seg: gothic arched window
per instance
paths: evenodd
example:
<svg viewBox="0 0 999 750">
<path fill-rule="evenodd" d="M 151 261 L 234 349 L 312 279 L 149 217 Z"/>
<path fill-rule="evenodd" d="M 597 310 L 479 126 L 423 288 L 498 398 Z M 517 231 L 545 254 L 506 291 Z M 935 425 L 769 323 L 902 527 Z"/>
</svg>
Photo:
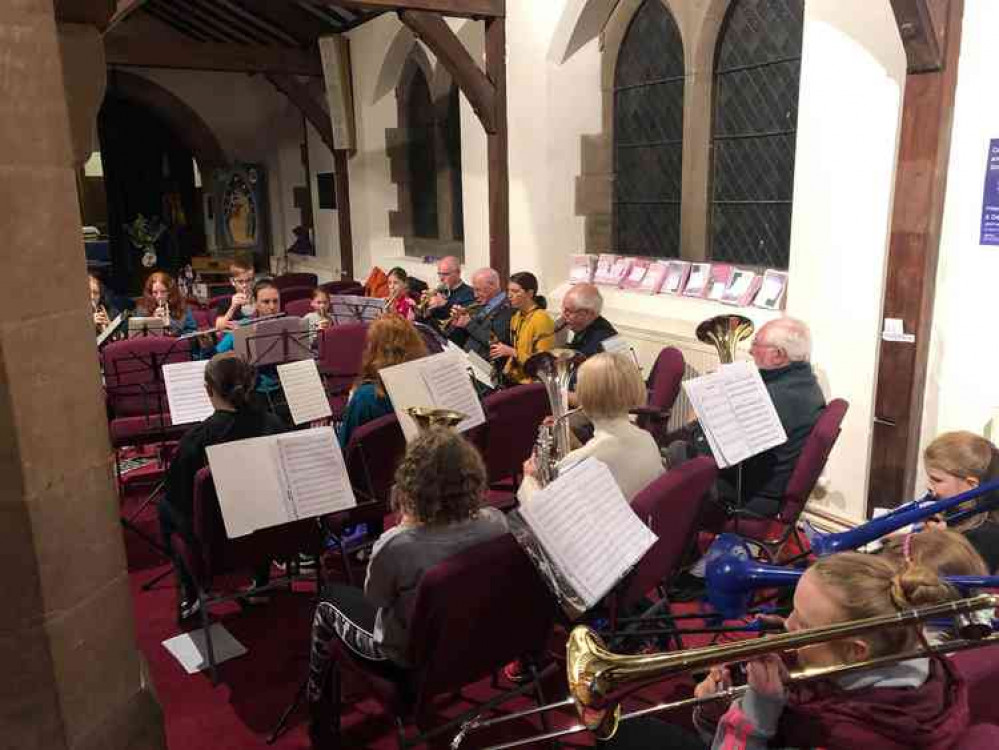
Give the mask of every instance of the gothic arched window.
<svg viewBox="0 0 999 750">
<path fill-rule="evenodd" d="M 414 65 L 413 72 L 405 92 L 405 112 L 406 146 L 410 185 L 409 197 L 412 222 L 413 236 L 423 238 L 436 238 L 438 234 L 437 185 L 434 124 L 434 108 L 427 79 L 420 66 Z"/>
<path fill-rule="evenodd" d="M 620 47 L 614 78 L 614 199 L 613 224 L 615 252 L 622 254 L 667 257 L 680 257 L 680 215 L 682 172 L 684 82 L 684 57 L 682 39 L 675 21 L 661 0 L 645 0 L 633 18 Z"/>
<path fill-rule="evenodd" d="M 787 269 L 789 259 L 797 117 L 803 24 L 803 0 L 733 0 L 722 26 L 715 54 L 709 259 L 758 266 Z"/>
</svg>

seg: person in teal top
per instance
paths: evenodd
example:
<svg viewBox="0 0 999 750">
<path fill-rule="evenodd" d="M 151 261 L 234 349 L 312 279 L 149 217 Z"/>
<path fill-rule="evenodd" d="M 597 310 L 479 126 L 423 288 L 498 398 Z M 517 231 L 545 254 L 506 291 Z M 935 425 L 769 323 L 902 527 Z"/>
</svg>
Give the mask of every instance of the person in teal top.
<svg viewBox="0 0 999 750">
<path fill-rule="evenodd" d="M 338 431 L 338 436 L 342 447 L 346 448 L 354 431 L 360 426 L 377 418 L 393 412 L 393 406 L 377 373 L 382 369 L 420 358 L 428 354 L 423 338 L 412 323 L 398 315 L 390 314 L 376 320 L 368 327 L 360 375 L 353 388 Z"/>
<path fill-rule="evenodd" d="M 258 318 L 277 314 L 280 310 L 280 292 L 276 285 L 269 278 L 256 282 L 253 288 L 252 297 L 254 305 L 254 317 Z M 280 384 L 275 365 L 264 365 L 257 368 L 257 377 L 255 389 L 259 394 L 272 394 L 280 389 Z M 228 331 L 210 352 L 206 352 L 209 356 L 234 350 L 234 335 L 233 331 Z"/>
</svg>

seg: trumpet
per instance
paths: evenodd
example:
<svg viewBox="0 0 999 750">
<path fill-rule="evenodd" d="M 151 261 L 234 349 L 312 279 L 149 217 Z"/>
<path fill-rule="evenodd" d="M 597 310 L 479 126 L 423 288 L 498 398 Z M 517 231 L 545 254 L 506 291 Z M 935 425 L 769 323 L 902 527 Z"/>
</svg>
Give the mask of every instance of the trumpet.
<svg viewBox="0 0 999 750">
<path fill-rule="evenodd" d="M 444 322 L 442 329 L 445 334 L 449 333 L 458 317 L 466 314 L 473 315 L 484 306 L 483 303 L 476 302 L 464 307 L 456 305 L 452 308 L 448 317 Z"/>
<path fill-rule="evenodd" d="M 670 676 L 748 660 L 769 654 L 778 654 L 888 628 L 914 627 L 940 617 L 960 618 L 972 612 L 994 608 L 999 602 L 999 597 L 986 594 L 884 615 L 748 640 L 673 653 L 624 655 L 611 652 L 594 632 L 585 626 L 574 627 L 567 644 L 567 677 L 571 696 L 563 701 L 489 720 L 473 719 L 464 725 L 451 743 L 452 750 L 457 750 L 470 732 L 558 708 L 575 707 L 581 718 L 579 725 L 490 747 L 486 750 L 501 750 L 586 731 L 593 732 L 600 739 L 611 739 L 622 721 L 652 714 L 737 698 L 747 691 L 747 686 L 734 687 L 706 697 L 668 702 L 622 714 L 620 703 L 623 698 L 641 687 Z M 999 639 L 997 634 L 984 636 L 978 628 L 959 631 L 958 637 L 933 646 L 927 645 L 899 654 L 878 657 L 854 663 L 799 669 L 790 674 L 791 685 L 880 667 L 911 659 L 944 654 L 995 644 Z"/>
<path fill-rule="evenodd" d="M 415 307 L 415 313 L 417 317 L 422 318 L 426 317 L 428 310 L 429 303 L 433 296 L 439 294 L 443 295 L 447 293 L 448 289 L 447 284 L 440 284 L 433 290 L 427 289 L 423 291 Z"/>
<path fill-rule="evenodd" d="M 95 325 L 97 334 L 103 333 L 109 323 L 110 325 L 110 320 L 106 323 L 96 323 L 96 315 L 103 315 L 105 319 L 108 319 L 107 311 L 104 305 L 95 300 L 91 300 L 92 312 L 95 317 Z"/>
<path fill-rule="evenodd" d="M 710 343 L 715 347 L 722 365 L 734 362 L 738 345 L 754 333 L 754 323 L 749 319 L 740 315 L 731 314 L 716 316 L 701 322 L 696 329 L 696 338 L 705 343 Z"/>
</svg>

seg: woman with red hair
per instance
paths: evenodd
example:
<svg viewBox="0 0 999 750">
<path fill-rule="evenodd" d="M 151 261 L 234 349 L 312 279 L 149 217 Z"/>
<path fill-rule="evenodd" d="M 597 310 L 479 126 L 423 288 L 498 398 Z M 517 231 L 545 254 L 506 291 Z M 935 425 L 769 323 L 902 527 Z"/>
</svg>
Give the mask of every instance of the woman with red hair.
<svg viewBox="0 0 999 750">
<path fill-rule="evenodd" d="M 137 314 L 149 317 L 159 317 L 164 320 L 165 332 L 171 335 L 183 335 L 197 330 L 197 324 L 191 312 L 186 307 L 185 302 L 181 297 L 179 289 L 173 278 L 164 271 L 152 272 L 145 282 L 143 296 L 137 306 Z"/>
</svg>

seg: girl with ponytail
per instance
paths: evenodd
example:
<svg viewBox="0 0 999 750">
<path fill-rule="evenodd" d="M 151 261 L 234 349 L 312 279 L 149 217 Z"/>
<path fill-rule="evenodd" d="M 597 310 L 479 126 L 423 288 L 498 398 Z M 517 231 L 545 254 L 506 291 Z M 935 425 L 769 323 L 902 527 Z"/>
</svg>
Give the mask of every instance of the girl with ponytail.
<svg viewBox="0 0 999 750">
<path fill-rule="evenodd" d="M 786 685 L 787 669 L 776 653 L 747 664 L 749 691 L 729 708 L 717 726 L 712 747 L 751 750 L 766 748 L 840 748 L 886 750 L 944 750 L 953 746 L 969 724 L 966 688 L 946 658 L 914 658 L 813 683 L 790 693 Z M 791 631 L 894 613 L 959 598 L 959 594 L 923 564 L 883 556 L 848 552 L 820 559 L 803 574 L 794 594 L 794 609 L 785 625 Z M 856 663 L 915 650 L 919 643 L 920 634 L 911 627 L 891 628 L 798 649 L 798 666 L 810 668 Z M 694 692 L 699 696 L 710 695 L 731 686 L 726 668 L 715 668 Z M 703 713 L 698 722 L 703 730 Z"/>
<path fill-rule="evenodd" d="M 274 434 L 284 431 L 284 423 L 269 411 L 258 407 L 255 389 L 256 373 L 254 368 L 231 352 L 214 356 L 205 368 L 205 388 L 215 410 L 211 416 L 185 433 L 167 472 L 164 498 L 158 505 L 161 529 L 165 545 L 172 550 L 172 536 L 178 534 L 189 539 L 193 538 L 193 487 L 196 473 L 207 464 L 206 447 L 227 442 Z M 197 600 L 193 584 L 181 566 L 174 563 L 179 576 L 178 619 L 184 619 L 196 613 Z M 268 571 L 258 571 L 256 578 L 258 583 L 269 573 L 269 564 Z"/>
</svg>

